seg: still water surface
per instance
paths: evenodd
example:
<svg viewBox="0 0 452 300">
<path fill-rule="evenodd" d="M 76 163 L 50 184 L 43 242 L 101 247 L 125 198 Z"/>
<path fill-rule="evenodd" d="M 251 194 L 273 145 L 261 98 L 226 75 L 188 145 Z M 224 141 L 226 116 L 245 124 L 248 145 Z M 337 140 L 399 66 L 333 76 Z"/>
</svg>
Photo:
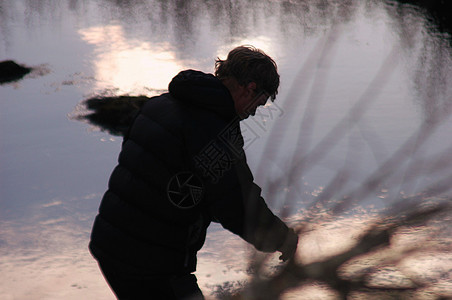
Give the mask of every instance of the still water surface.
<svg viewBox="0 0 452 300">
<path fill-rule="evenodd" d="M 11 59 L 35 68 L 34 72 L 21 81 L 0 86 L 0 299 L 113 299 L 112 295 L 87 250 L 90 228 L 109 175 L 115 164 L 122 139 L 73 118 L 84 109 L 79 103 L 93 95 L 154 95 L 166 90 L 168 82 L 181 70 L 189 68 L 212 72 L 215 57 L 224 58 L 230 49 L 240 44 L 251 44 L 265 51 L 277 61 L 281 77 L 280 93 L 275 103 L 258 111 L 257 116 L 242 123 L 249 163 L 271 207 L 279 213 L 288 198 L 292 205 L 287 217 L 296 220 L 337 173 L 345 168 L 350 180 L 338 189 L 337 197 L 351 193 L 424 124 L 433 124 L 437 127 L 421 147 L 408 146 L 387 174 L 387 179 L 377 188 L 358 195 L 368 209 L 388 206 L 394 198 L 418 193 L 451 175 L 452 145 L 452 123 L 446 112 L 452 101 L 452 50 L 448 33 L 435 31 L 423 12 L 412 6 L 380 1 L 110 1 L 53 1 L 2 0 L 0 4 L 0 60 Z M 213 225 L 214 236 L 210 237 L 200 254 L 199 277 L 200 285 L 206 295 L 212 295 L 225 282 L 236 282 L 246 277 L 247 247 L 232 235 Z M 311 245 L 308 238 L 302 251 L 317 253 L 341 242 L 320 231 Z M 328 135 L 338 123 L 343 129 Z M 450 196 L 450 190 L 445 188 L 440 195 Z M 433 167 L 435 159 L 442 159 L 442 163 Z M 307 162 L 301 158 L 314 153 Z M 411 173 L 417 174 L 414 179 L 407 179 Z"/>
</svg>

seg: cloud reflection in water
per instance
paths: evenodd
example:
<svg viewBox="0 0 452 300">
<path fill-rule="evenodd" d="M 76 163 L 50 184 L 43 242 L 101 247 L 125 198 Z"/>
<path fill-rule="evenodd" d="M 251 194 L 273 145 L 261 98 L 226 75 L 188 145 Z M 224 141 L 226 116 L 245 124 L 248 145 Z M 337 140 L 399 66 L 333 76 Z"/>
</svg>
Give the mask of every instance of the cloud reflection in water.
<svg viewBox="0 0 452 300">
<path fill-rule="evenodd" d="M 95 65 L 95 76 L 98 82 L 97 89 L 102 89 L 109 87 L 116 89 L 118 93 L 124 94 L 125 93 L 135 94 L 152 95 L 152 89 L 162 90 L 166 89 L 169 82 L 173 76 L 183 69 L 188 67 L 176 59 L 175 55 L 170 49 L 170 44 L 162 42 L 157 45 L 153 45 L 149 42 L 127 39 L 124 35 L 123 28 L 119 25 L 108 25 L 106 26 L 92 27 L 79 30 L 79 34 L 84 41 L 95 46 L 94 52 L 96 56 L 93 60 Z"/>
</svg>

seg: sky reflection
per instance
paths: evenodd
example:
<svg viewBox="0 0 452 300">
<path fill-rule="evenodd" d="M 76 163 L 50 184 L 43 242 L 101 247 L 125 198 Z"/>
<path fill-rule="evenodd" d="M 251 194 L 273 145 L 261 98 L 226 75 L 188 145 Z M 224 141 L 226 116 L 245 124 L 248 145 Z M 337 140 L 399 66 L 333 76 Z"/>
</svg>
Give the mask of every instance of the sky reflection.
<svg viewBox="0 0 452 300">
<path fill-rule="evenodd" d="M 78 30 L 79 34 L 84 41 L 95 46 L 93 62 L 95 71 L 96 84 L 94 88 L 97 90 L 108 89 L 114 89 L 115 93 L 122 94 L 149 95 L 157 94 L 155 90 L 166 90 L 169 82 L 179 71 L 188 68 L 183 63 L 177 60 L 174 53 L 170 51 L 170 45 L 167 43 L 153 44 L 137 40 L 126 39 L 124 33 L 123 28 L 119 25 L 107 25 L 109 26 L 94 27 Z"/>
<path fill-rule="evenodd" d="M 278 62 L 282 83 L 277 99 L 278 113 L 272 118 L 265 109 L 243 124 L 248 136 L 248 160 L 270 204 L 279 213 L 284 211 L 283 200 L 289 195 L 295 207 L 287 216 L 293 223 L 306 217 L 304 209 L 328 191 L 328 182 L 346 165 L 350 166 L 349 185 L 358 186 L 394 153 L 424 121 L 432 121 L 449 107 L 452 93 L 452 57 L 447 32 L 437 32 L 424 13 L 413 6 L 390 1 L 321 0 L 295 1 L 276 0 L 194 1 L 28 0 L 0 0 L 0 59 L 9 58 L 31 66 L 46 65 L 50 69 L 38 77 L 28 77 L 17 83 L 0 87 L 0 299 L 114 299 L 87 249 L 90 228 L 110 173 L 116 162 L 121 141 L 104 132 L 94 131 L 87 125 L 67 118 L 90 95 L 107 94 L 155 95 L 166 89 L 171 78 L 182 69 L 191 68 L 212 72 L 215 57 L 224 58 L 231 48 L 240 44 L 250 44 L 263 49 Z M 388 180 L 369 193 L 370 206 L 376 208 L 387 205 L 395 198 L 415 194 L 441 180 L 450 178 L 452 147 L 450 136 L 452 120 L 445 120 L 419 151 L 407 151 L 405 164 L 401 164 L 387 176 Z M 242 241 L 215 225 L 200 255 L 198 273 L 201 287 L 208 296 L 239 285 L 249 275 L 247 263 L 250 248 Z M 329 222 L 318 222 L 317 227 L 303 236 L 299 255 L 306 261 L 319 259 L 347 246 L 373 214 L 368 211 Z M 347 113 L 354 103 L 367 96 L 375 97 L 371 107 L 357 124 L 308 172 L 304 172 L 289 185 L 272 188 L 271 183 L 281 179 L 286 180 L 292 166 L 315 146 Z M 426 274 L 452 269 L 452 259 L 449 250 L 442 254 L 423 253 L 420 258 L 408 257 L 399 267 L 421 279 Z M 394 53 L 384 87 L 377 96 L 365 92 L 385 60 Z M 314 284 L 298 292 L 309 298 L 334 299 L 334 293 Z M 425 232 L 407 232 L 400 235 L 396 245 L 418 243 L 426 238 Z M 380 282 L 401 281 L 402 275 L 391 269 L 380 275 Z M 451 276 L 446 274 L 432 289 L 451 291 Z M 430 237 L 439 245 L 450 245 L 450 236 Z M 370 259 L 349 268 L 360 270 L 371 263 Z M 353 189 L 344 187 L 333 195 L 338 198 Z M 304 114 L 310 104 L 313 114 Z M 428 290 L 424 299 L 434 299 Z M 278 264 L 276 255 L 272 261 L 273 266 Z M 443 192 L 450 196 L 450 187 Z"/>
</svg>

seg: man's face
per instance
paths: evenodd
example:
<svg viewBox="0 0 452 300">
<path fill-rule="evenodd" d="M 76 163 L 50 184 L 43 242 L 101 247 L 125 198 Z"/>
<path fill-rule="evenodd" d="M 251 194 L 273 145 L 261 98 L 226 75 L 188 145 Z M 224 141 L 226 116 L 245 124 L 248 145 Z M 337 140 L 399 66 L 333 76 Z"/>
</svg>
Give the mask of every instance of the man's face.
<svg viewBox="0 0 452 300">
<path fill-rule="evenodd" d="M 257 109 L 260 105 L 265 105 L 270 95 L 264 91 L 256 92 L 254 83 L 251 83 L 254 85 L 242 86 L 240 92 L 236 94 L 233 98 L 235 103 L 235 109 L 237 113 L 241 120 L 248 118 L 250 115 L 254 116 Z"/>
<path fill-rule="evenodd" d="M 262 106 L 266 104 L 268 100 L 269 96 L 269 94 L 264 91 L 260 91 L 262 92 L 255 93 L 255 95 L 252 100 L 251 100 L 248 108 L 245 108 L 245 113 L 247 113 L 246 119 L 249 115 L 250 115 L 254 116 L 256 111 L 259 106 Z"/>
</svg>

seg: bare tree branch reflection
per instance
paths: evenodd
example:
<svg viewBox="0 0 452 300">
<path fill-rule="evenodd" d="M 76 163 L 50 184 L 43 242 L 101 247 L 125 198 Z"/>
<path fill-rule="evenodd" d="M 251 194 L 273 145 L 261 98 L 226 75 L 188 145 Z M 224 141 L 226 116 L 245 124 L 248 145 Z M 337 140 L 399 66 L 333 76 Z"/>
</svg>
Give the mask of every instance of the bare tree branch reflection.
<svg viewBox="0 0 452 300">
<path fill-rule="evenodd" d="M 420 290 L 432 284 L 436 278 L 428 278 L 421 280 L 409 274 L 405 274 L 411 283 L 407 286 L 387 285 L 373 285 L 370 278 L 385 267 L 395 265 L 414 253 L 425 251 L 435 251 L 439 253 L 452 250 L 450 244 L 442 245 L 426 242 L 421 246 L 413 246 L 391 251 L 391 242 L 401 230 L 419 228 L 434 220 L 438 221 L 449 214 L 451 210 L 450 199 L 431 204 L 418 203 L 409 208 L 405 207 L 397 209 L 392 209 L 388 215 L 373 224 L 369 225 L 367 230 L 361 235 L 350 249 L 321 261 L 305 264 L 298 260 L 292 260 L 271 276 L 265 276 L 265 274 L 256 274 L 250 282 L 238 294 L 225 296 L 224 299 L 279 299 L 286 291 L 314 282 L 320 282 L 338 293 L 339 298 L 344 299 L 357 292 L 366 295 L 362 298 L 378 294 L 384 299 L 407 299 L 412 292 Z M 388 252 L 377 263 L 360 271 L 348 272 L 347 268 L 353 260 L 359 260 L 383 251 Z M 258 265 L 252 268 L 259 271 L 266 260 L 262 257 Z M 430 229 L 430 236 L 436 235 L 435 229 Z M 450 272 L 439 276 L 450 276 Z"/>
</svg>

